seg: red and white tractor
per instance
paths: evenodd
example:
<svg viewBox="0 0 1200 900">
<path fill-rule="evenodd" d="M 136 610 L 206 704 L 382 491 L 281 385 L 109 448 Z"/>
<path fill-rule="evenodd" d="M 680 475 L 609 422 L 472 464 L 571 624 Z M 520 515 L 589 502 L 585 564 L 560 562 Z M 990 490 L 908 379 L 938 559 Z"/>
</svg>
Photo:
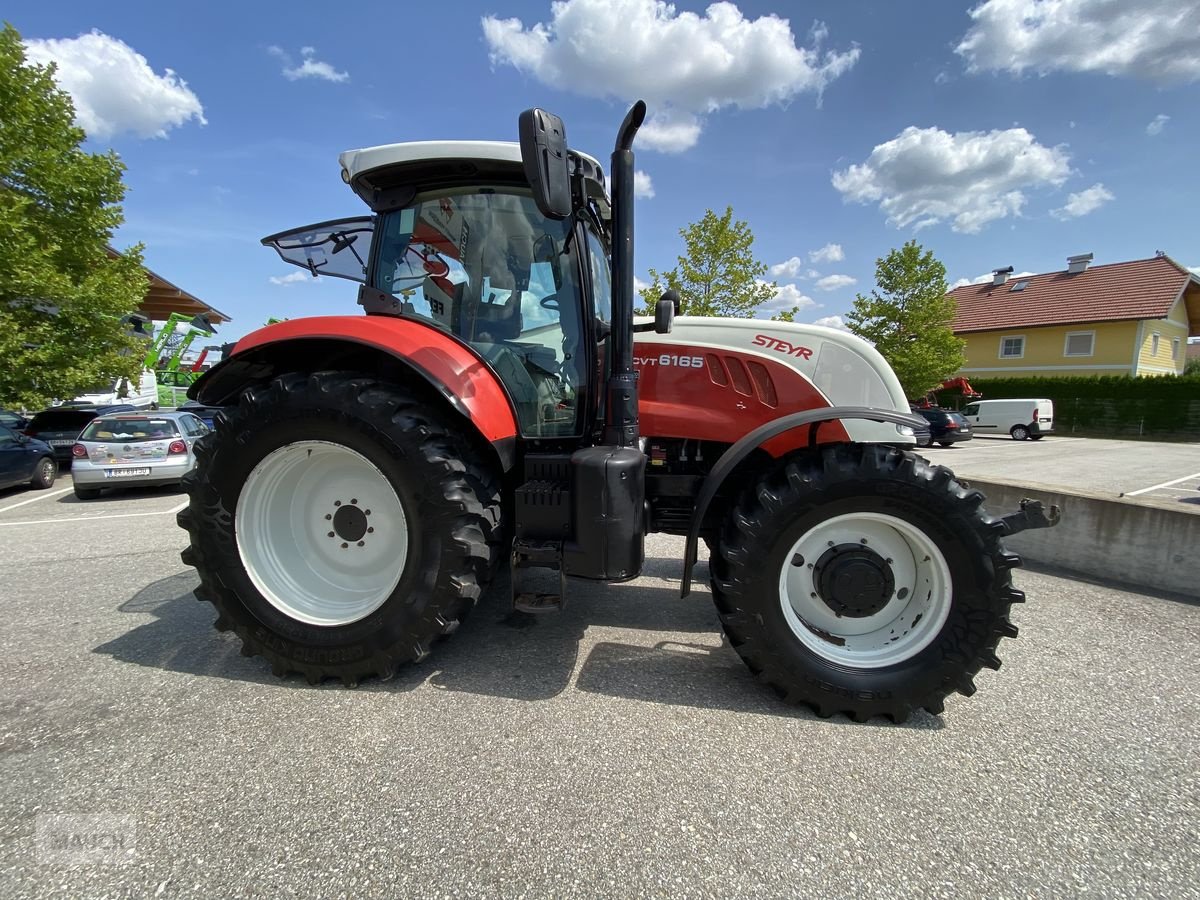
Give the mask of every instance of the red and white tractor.
<svg viewBox="0 0 1200 900">
<path fill-rule="evenodd" d="M 438 639 L 453 632 L 506 561 L 515 609 L 538 613 L 562 607 L 569 578 L 619 582 L 641 573 L 647 531 L 685 535 L 681 590 L 688 595 L 700 539 L 708 545 L 711 589 L 727 639 L 753 672 L 788 702 L 809 704 L 818 714 L 903 719 L 918 708 L 940 713 L 949 692 L 971 693 L 980 667 L 998 668 L 997 643 L 1016 634 L 1009 606 L 1023 599 L 1009 575 L 1021 561 L 1000 544 L 1004 534 L 1053 523 L 1034 501 L 1004 519 L 985 514 L 982 495 L 910 451 L 914 421 L 897 378 L 875 349 L 854 336 L 818 327 L 773 322 L 674 317 L 675 297 L 665 294 L 651 320 L 633 320 L 633 142 L 646 110 L 639 101 L 621 125 L 612 160 L 612 199 L 599 161 L 567 146 L 562 120 L 536 108 L 519 117 L 520 142 L 428 142 L 387 145 L 341 154 L 342 176 L 371 213 L 264 238 L 286 260 L 320 275 L 356 280 L 364 315 L 290 319 L 253 332 L 189 390 L 192 399 L 226 407 L 200 445 L 180 523 L 191 535 L 183 560 L 199 571 L 198 597 L 217 606 L 217 628 L 236 632 L 246 654 L 264 656 L 276 674 L 356 683 L 427 656 Z M 529 569 L 556 569 L 558 590 L 531 590 Z"/>
</svg>

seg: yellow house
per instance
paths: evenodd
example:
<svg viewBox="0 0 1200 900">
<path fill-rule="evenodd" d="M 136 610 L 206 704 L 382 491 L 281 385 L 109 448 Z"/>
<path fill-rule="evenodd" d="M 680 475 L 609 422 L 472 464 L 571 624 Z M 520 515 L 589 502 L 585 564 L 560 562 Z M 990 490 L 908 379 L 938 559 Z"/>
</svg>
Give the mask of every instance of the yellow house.
<svg viewBox="0 0 1200 900">
<path fill-rule="evenodd" d="M 1065 271 L 1011 278 L 1012 268 L 996 270 L 992 282 L 958 287 L 949 293 L 958 302 L 953 332 L 966 340 L 966 363 L 960 374 L 982 378 L 1004 377 L 1118 375 L 1149 376 L 1182 374 L 1186 363 L 1188 337 L 1200 334 L 1200 278 L 1164 255 L 1122 263 L 1090 266 L 1091 254 L 1069 258 Z"/>
</svg>

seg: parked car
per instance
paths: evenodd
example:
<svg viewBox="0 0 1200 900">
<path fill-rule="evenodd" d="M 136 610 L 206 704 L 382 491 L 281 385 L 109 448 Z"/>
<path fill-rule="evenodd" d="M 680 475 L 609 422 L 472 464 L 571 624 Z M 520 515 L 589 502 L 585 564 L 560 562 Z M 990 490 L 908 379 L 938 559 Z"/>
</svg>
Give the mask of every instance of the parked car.
<svg viewBox="0 0 1200 900">
<path fill-rule="evenodd" d="M 1022 441 L 1027 439 L 1038 440 L 1053 431 L 1054 417 L 1053 402 L 1048 399 L 1007 399 L 974 401 L 964 409 L 963 415 L 979 434 L 1008 434 L 1015 440 Z"/>
<path fill-rule="evenodd" d="M 83 404 L 93 406 L 128 404 L 141 409 L 157 409 L 159 404 L 157 375 L 154 371 L 143 369 L 136 383 L 124 378 L 118 379 L 79 396 L 72 401 L 71 405 Z"/>
<path fill-rule="evenodd" d="M 4 425 L 0 425 L 0 489 L 28 483 L 36 488 L 45 489 L 53 485 L 58 471 L 58 466 L 52 449 L 47 443 L 27 436 Z"/>
<path fill-rule="evenodd" d="M 16 431 L 23 432 L 29 421 L 26 417 L 14 411 L 0 408 L 0 424 Z"/>
<path fill-rule="evenodd" d="M 25 429 L 25 434 L 45 442 L 52 448 L 56 459 L 61 463 L 68 463 L 72 460 L 71 448 L 86 425 L 98 416 L 123 411 L 136 411 L 133 406 L 126 404 L 93 407 L 81 406 L 64 406 L 51 408 L 35 414 Z"/>
<path fill-rule="evenodd" d="M 185 411 L 197 416 L 211 429 L 215 427 L 214 420 L 216 413 L 220 411 L 222 407 L 206 405 L 194 400 L 187 400 L 179 406 L 179 411 Z"/>
<path fill-rule="evenodd" d="M 124 413 L 100 416 L 89 422 L 71 448 L 74 494 L 81 500 L 96 499 L 104 488 L 177 484 L 195 465 L 194 443 L 210 429 L 192 413 L 175 411 L 162 413 Z"/>
<path fill-rule="evenodd" d="M 913 412 L 922 417 L 929 423 L 930 440 L 926 447 L 935 442 L 944 447 L 948 447 L 955 443 L 971 439 L 973 435 L 970 425 L 962 415 L 955 411 L 938 408 L 926 408 L 914 407 Z M 920 434 L 917 441 L 920 442 Z"/>
</svg>

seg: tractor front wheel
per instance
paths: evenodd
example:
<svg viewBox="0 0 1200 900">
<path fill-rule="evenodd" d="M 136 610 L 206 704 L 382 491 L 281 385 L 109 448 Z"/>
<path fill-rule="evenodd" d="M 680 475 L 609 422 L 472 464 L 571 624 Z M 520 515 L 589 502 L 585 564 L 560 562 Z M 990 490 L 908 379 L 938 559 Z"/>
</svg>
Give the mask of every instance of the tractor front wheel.
<svg viewBox="0 0 1200 900">
<path fill-rule="evenodd" d="M 961 486 L 944 467 L 933 466 L 917 455 L 882 446 L 844 445 L 784 465 L 749 489 L 727 520 L 713 577 L 713 590 L 723 626 L 733 646 L 754 673 L 789 702 L 807 704 L 823 717 L 842 712 L 859 721 L 880 714 L 901 722 L 918 708 L 941 714 L 944 696 L 956 691 L 969 696 L 975 689 L 972 679 L 982 666 L 1000 667 L 995 651 L 1001 637 L 1017 635 L 1008 617 L 1011 604 L 1024 598 L 1011 587 L 1010 570 L 1020 562 L 998 543 L 1003 526 L 981 512 L 982 495 Z"/>
<path fill-rule="evenodd" d="M 314 683 L 331 676 L 351 685 L 369 676 L 389 677 L 400 664 L 424 658 L 434 640 L 453 631 L 482 593 L 500 551 L 500 499 L 498 481 L 483 450 L 422 394 L 366 377 L 337 372 L 280 376 L 267 386 L 245 391 L 238 405 L 219 413 L 217 427 L 197 444 L 197 468 L 183 479 L 190 500 L 178 520 L 192 538 L 183 560 L 198 569 L 201 583 L 195 594 L 218 608 L 217 629 L 234 631 L 242 641 L 244 655 L 264 655 L 278 676 L 298 672 Z"/>
</svg>

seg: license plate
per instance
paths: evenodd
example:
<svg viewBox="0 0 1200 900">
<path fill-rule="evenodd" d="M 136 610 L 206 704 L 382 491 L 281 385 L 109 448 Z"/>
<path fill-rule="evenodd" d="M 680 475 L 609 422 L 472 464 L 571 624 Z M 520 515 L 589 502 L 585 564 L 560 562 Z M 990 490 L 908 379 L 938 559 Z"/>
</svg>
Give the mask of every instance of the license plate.
<svg viewBox="0 0 1200 900">
<path fill-rule="evenodd" d="M 124 468 L 120 469 L 105 469 L 105 478 L 116 478 L 142 476 L 146 476 L 150 475 L 150 468 Z"/>
<path fill-rule="evenodd" d="M 72 446 L 75 442 L 74 440 L 66 439 L 53 439 L 48 441 L 49 445 L 54 446 Z"/>
</svg>

